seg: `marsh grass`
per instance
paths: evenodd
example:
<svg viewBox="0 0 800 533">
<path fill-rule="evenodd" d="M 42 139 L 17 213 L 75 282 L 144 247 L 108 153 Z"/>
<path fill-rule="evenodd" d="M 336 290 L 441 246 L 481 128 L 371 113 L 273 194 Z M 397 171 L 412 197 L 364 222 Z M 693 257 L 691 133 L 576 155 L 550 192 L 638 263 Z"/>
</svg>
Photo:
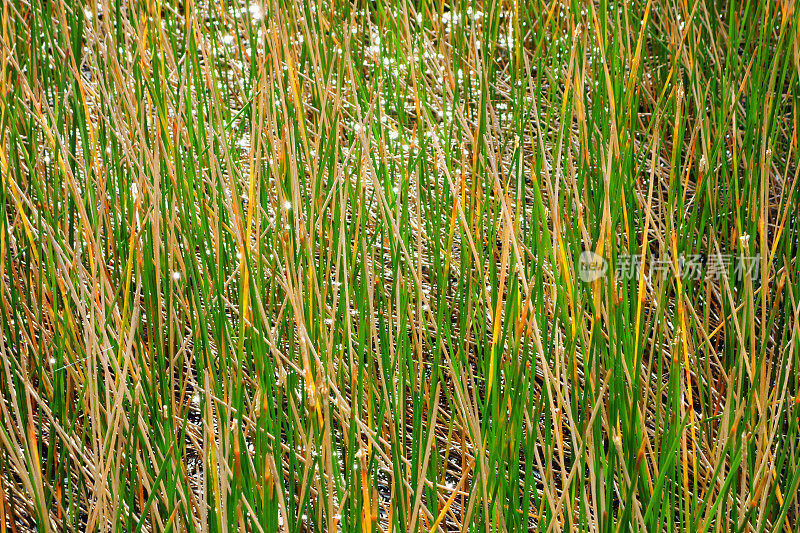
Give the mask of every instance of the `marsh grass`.
<svg viewBox="0 0 800 533">
<path fill-rule="evenodd" d="M 273 0 L 265 2 L 3 2 L 0 65 L 0 316 L 0 531 L 562 531 L 792 531 L 798 524 L 800 382 L 798 128 L 799 19 L 793 1 L 390 1 L 368 2 Z M 757 268 L 743 274 L 686 276 L 681 259 L 695 254 L 708 259 L 760 257 Z M 591 250 L 610 264 L 605 276 L 586 284 L 578 275 L 583 251 Z M 640 256 L 645 268 L 630 278 L 618 274 L 627 257 Z"/>
</svg>

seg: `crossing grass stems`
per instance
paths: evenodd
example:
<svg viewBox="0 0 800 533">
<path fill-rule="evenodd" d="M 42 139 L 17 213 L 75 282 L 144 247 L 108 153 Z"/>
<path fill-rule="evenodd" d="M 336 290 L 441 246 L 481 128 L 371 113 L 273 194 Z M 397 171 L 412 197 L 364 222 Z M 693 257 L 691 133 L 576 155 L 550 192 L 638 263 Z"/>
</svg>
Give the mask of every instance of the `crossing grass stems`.
<svg viewBox="0 0 800 533">
<path fill-rule="evenodd" d="M 262 3 L 137 0 L 79 2 L 31 0 L 0 5 L 0 274 L 0 531 L 666 531 L 796 531 L 800 474 L 800 323 L 798 148 L 800 47 L 795 1 L 421 0 L 362 1 L 266 0 Z M 681 259 L 690 256 L 760 259 L 744 275 L 686 276 Z M 591 249 L 610 265 L 603 277 L 586 283 L 577 275 L 582 251 Z M 643 267 L 627 278 L 618 268 L 626 256 L 639 256 Z"/>
</svg>

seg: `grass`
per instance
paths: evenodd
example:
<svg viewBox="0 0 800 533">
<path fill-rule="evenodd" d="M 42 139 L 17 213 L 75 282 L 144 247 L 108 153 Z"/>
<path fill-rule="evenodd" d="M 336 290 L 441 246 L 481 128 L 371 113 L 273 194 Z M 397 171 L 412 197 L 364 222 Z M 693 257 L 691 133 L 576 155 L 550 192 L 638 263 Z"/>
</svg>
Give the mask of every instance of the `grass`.
<svg viewBox="0 0 800 533">
<path fill-rule="evenodd" d="M 800 234 L 798 131 L 800 127 L 800 22 L 794 1 L 393 0 L 376 2 L 331 0 L 78 2 L 32 0 L 2 3 L 0 75 L 0 533 L 28 531 L 663 531 L 797 531 L 800 522 L 800 280 L 797 261 Z M 584 281 L 583 251 L 592 250 L 609 265 L 600 279 Z M 640 258 L 644 267 L 624 276 L 630 257 Z M 752 256 L 754 269 L 736 269 Z M 688 268 L 696 254 L 702 269 Z"/>
</svg>

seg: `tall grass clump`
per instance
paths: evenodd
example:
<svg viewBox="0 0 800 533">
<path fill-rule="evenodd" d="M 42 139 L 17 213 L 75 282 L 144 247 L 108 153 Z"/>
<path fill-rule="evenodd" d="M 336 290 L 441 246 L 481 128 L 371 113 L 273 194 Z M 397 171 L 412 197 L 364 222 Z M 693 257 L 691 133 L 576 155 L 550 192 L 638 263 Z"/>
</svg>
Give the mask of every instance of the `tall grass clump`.
<svg viewBox="0 0 800 533">
<path fill-rule="evenodd" d="M 795 0 L 252 0 L 25 0 L 4 0 L 0 11 L 0 531 L 423 532 L 608 531 L 788 532 L 800 529 L 800 187 L 800 21 Z"/>
</svg>

